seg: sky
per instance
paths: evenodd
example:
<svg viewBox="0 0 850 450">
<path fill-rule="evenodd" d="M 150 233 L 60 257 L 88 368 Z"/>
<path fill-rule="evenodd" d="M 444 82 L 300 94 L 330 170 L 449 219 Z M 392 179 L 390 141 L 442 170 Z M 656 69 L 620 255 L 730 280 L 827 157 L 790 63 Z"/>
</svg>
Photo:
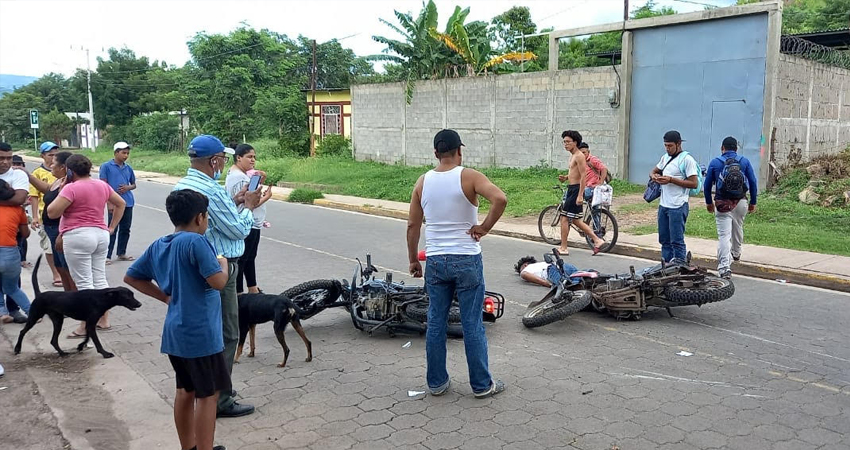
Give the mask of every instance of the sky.
<svg viewBox="0 0 850 450">
<path fill-rule="evenodd" d="M 104 56 L 110 47 L 128 47 L 138 55 L 181 66 L 190 58 L 186 42 L 198 32 L 225 34 L 244 23 L 256 29 L 267 28 L 294 38 L 300 34 L 322 42 L 336 38 L 360 56 L 380 53 L 384 47 L 370 39 L 374 35 L 396 37 L 393 31 L 379 21 L 380 17 L 396 24 L 393 9 L 417 15 L 422 7 L 420 0 L 155 0 L 0 0 L 0 73 L 33 76 L 54 72 L 70 76 L 79 68 L 86 68 L 86 48 L 90 49 L 90 61 L 94 69 L 97 56 Z M 538 29 L 551 26 L 560 29 L 618 21 L 622 19 L 623 0 L 436 0 L 441 29 L 457 4 L 471 9 L 467 21 L 488 20 L 515 5 L 528 6 Z M 681 0 L 657 0 L 657 5 L 670 6 L 680 12 L 702 10 L 703 6 Z M 724 7 L 734 0 L 695 0 Z M 630 8 L 642 6 L 647 0 L 630 0 Z"/>
</svg>

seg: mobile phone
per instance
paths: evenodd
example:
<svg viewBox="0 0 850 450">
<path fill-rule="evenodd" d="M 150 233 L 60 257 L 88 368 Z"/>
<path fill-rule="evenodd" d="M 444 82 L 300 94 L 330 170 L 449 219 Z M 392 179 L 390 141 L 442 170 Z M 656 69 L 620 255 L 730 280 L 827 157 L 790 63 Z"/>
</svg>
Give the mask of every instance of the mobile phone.
<svg viewBox="0 0 850 450">
<path fill-rule="evenodd" d="M 259 185 L 261 179 L 261 175 L 257 174 L 256 174 L 251 177 L 251 178 L 249 182 L 248 191 L 251 192 L 256 191 Z"/>
</svg>

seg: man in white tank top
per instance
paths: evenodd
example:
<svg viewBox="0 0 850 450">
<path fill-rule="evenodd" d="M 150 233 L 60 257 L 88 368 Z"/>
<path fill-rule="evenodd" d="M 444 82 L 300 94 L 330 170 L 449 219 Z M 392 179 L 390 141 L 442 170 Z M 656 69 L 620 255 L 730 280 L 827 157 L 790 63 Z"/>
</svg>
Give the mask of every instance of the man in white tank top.
<svg viewBox="0 0 850 450">
<path fill-rule="evenodd" d="M 432 395 L 444 395 L 450 387 L 450 378 L 446 368 L 446 338 L 448 315 L 455 294 L 459 301 L 470 383 L 475 397 L 486 398 L 504 390 L 504 383 L 491 377 L 489 370 L 487 341 L 483 324 L 482 312 L 484 296 L 483 266 L 479 241 L 491 230 L 503 213 L 507 203 L 506 195 L 480 172 L 462 166 L 461 138 L 455 130 L 441 130 L 434 138 L 435 155 L 439 162 L 438 166 L 419 178 L 411 196 L 407 235 L 410 274 L 422 278 L 423 272 L 417 255 L 423 218 L 426 225 L 426 263 L 425 282 L 430 301 L 426 336 L 427 384 Z M 488 215 L 482 224 L 478 224 L 478 195 L 483 196 L 491 205 Z"/>
</svg>

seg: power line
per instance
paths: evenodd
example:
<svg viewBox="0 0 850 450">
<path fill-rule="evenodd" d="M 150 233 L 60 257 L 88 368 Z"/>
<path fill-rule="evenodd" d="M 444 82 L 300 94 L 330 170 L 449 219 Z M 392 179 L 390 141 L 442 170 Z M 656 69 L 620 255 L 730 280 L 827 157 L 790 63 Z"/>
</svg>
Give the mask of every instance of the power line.
<svg viewBox="0 0 850 450">
<path fill-rule="evenodd" d="M 709 7 L 710 8 L 718 8 L 721 6 L 712 4 L 705 3 L 689 0 L 673 0 L 677 2 L 692 4 Z"/>
<path fill-rule="evenodd" d="M 218 57 L 251 49 L 266 44 L 263 42 L 258 43 L 247 46 L 199 58 L 195 60 L 196 63 L 210 60 Z M 155 66 L 147 68 L 131 70 L 111 71 L 107 73 L 119 74 L 120 73 L 134 73 L 145 72 L 158 69 L 168 70 L 159 66 Z M 338 42 L 362 34 L 361 31 L 341 38 L 333 38 L 329 40 Z"/>
<path fill-rule="evenodd" d="M 590 0 L 582 0 L 572 6 L 545 17 L 539 20 L 538 24 L 543 22 L 548 19 L 554 17 L 563 13 L 571 10 L 585 3 Z"/>
</svg>

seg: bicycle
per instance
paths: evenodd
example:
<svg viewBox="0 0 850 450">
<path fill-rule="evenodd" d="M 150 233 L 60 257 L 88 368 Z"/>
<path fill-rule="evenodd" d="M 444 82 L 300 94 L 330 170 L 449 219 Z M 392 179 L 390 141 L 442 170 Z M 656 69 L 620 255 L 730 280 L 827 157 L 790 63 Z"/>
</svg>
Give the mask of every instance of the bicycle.
<svg viewBox="0 0 850 450">
<path fill-rule="evenodd" d="M 590 226 L 598 237 L 605 240 L 605 244 L 601 247 L 600 252 L 609 252 L 616 244 L 618 237 L 618 227 L 616 219 L 607 206 L 590 207 L 590 201 L 584 201 L 582 221 Z M 560 235 L 561 229 L 560 223 L 561 213 L 563 209 L 563 200 L 557 204 L 549 206 L 541 211 L 538 220 L 538 228 L 541 238 L 550 245 L 561 245 Z M 592 250 L 594 246 L 593 239 L 584 234 L 572 221 L 569 225 L 584 239 Z M 562 199 L 565 189 L 564 185 L 560 184 L 553 187 L 553 189 L 561 192 L 559 198 Z"/>
</svg>

